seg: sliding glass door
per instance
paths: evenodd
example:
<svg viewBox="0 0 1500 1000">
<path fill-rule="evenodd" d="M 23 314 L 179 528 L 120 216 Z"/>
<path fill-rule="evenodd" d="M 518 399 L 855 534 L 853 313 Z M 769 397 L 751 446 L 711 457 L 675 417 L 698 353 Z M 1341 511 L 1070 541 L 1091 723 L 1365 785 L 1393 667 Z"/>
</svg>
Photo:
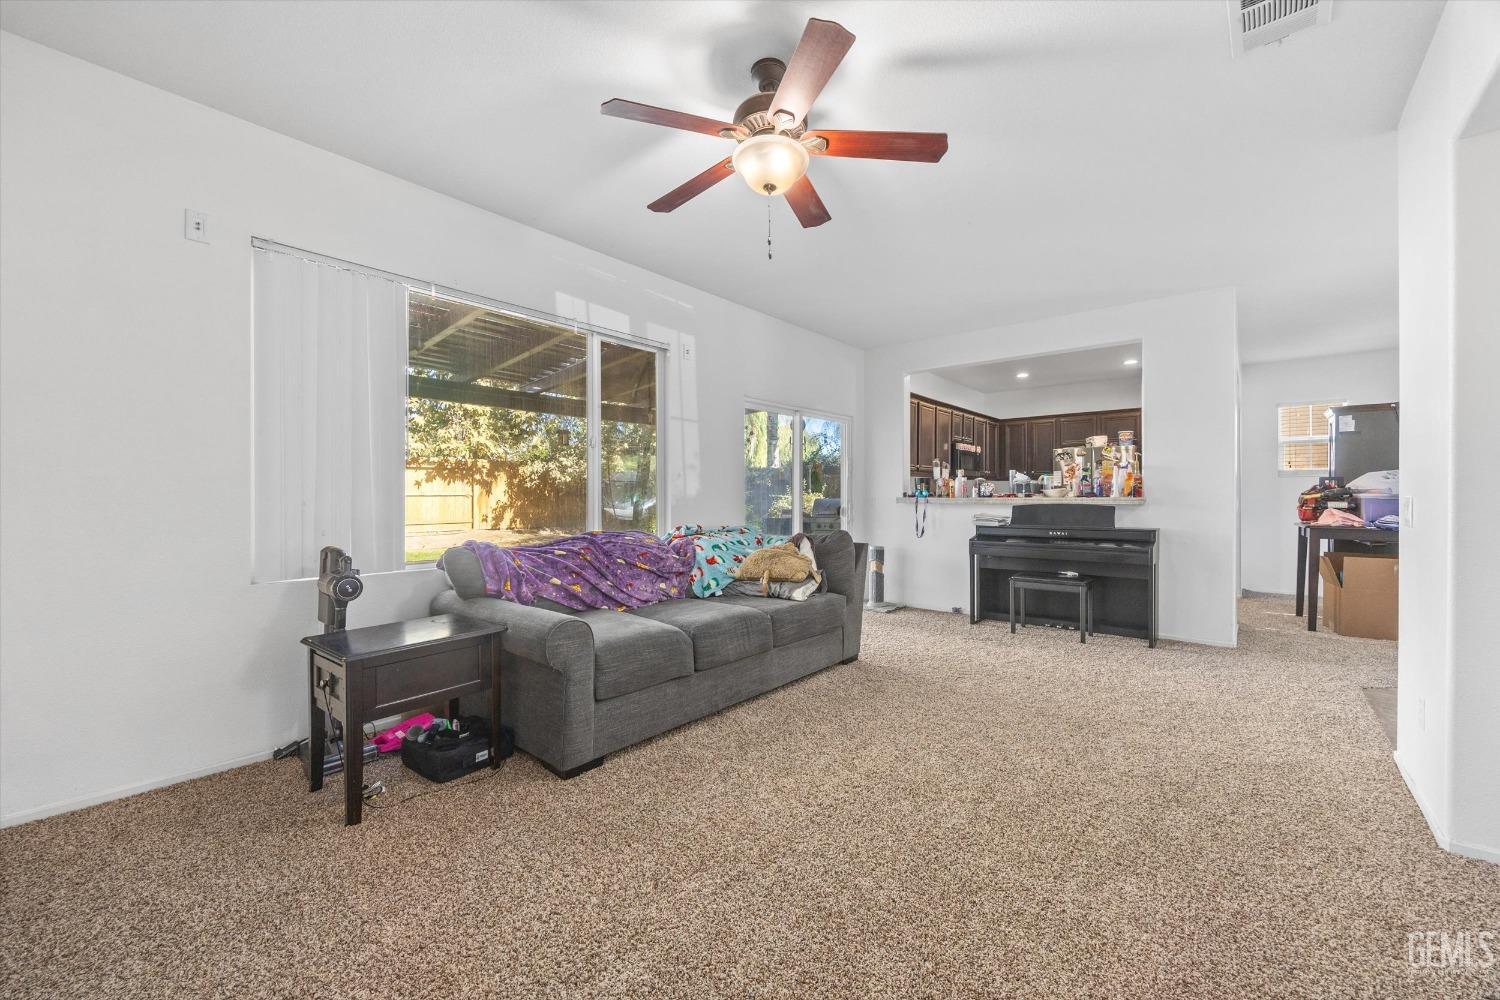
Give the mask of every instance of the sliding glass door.
<svg viewBox="0 0 1500 1000">
<path fill-rule="evenodd" d="M 799 531 L 816 534 L 840 529 L 847 519 L 845 457 L 847 420 L 785 408 L 749 406 L 745 411 L 744 435 L 746 479 L 745 522 L 771 535 L 790 535 Z"/>
<path fill-rule="evenodd" d="M 794 457 L 795 437 L 794 416 L 767 409 L 746 409 L 745 420 L 746 506 L 745 519 L 747 524 L 769 534 L 789 534 L 793 533 Z"/>
<path fill-rule="evenodd" d="M 801 469 L 799 479 L 801 485 L 803 518 L 800 530 L 810 534 L 818 534 L 839 530 L 843 523 L 843 452 L 844 426 L 841 421 L 815 416 L 802 416 L 801 421 Z"/>
</svg>

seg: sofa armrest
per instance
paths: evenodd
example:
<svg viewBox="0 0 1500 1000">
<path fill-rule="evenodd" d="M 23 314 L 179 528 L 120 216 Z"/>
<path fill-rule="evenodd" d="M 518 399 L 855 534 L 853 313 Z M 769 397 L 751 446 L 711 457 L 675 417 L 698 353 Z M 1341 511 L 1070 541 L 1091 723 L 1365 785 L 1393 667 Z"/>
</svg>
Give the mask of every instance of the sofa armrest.
<svg viewBox="0 0 1500 1000">
<path fill-rule="evenodd" d="M 819 565 L 826 573 L 828 590 L 845 598 L 843 630 L 844 634 L 844 662 L 858 658 L 867 582 L 868 543 L 855 542 L 846 531 L 840 530 L 815 537 L 814 546 Z"/>
<path fill-rule="evenodd" d="M 437 595 L 430 604 L 433 614 L 454 614 L 508 626 L 502 641 L 504 661 L 501 673 L 503 723 L 515 729 L 516 745 L 558 771 L 569 771 L 593 759 L 595 663 L 593 633 L 586 622 L 566 614 L 488 597 L 463 598 L 451 588 Z"/>
<path fill-rule="evenodd" d="M 854 551 L 855 565 L 854 569 L 857 585 L 844 595 L 846 599 L 844 630 L 844 655 L 847 662 L 859 657 L 863 617 L 868 585 L 868 543 L 856 541 Z"/>
<path fill-rule="evenodd" d="M 503 642 L 507 652 L 565 672 L 570 666 L 586 663 L 591 670 L 593 662 L 593 633 L 584 621 L 569 615 L 490 597 L 461 597 L 455 590 L 448 590 L 434 598 L 431 606 L 434 613 L 448 613 L 508 626 Z"/>
</svg>

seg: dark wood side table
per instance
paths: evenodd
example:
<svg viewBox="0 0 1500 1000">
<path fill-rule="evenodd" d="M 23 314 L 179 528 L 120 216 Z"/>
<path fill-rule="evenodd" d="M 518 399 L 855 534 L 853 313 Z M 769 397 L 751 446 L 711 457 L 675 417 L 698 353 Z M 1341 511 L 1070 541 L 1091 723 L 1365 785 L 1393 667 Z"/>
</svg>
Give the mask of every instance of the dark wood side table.
<svg viewBox="0 0 1500 1000">
<path fill-rule="evenodd" d="M 346 826 L 358 824 L 362 819 L 363 759 L 363 727 L 368 721 L 445 702 L 450 717 L 457 715 L 460 695 L 489 689 L 491 696 L 490 766 L 499 767 L 502 639 L 506 626 L 449 615 L 440 616 L 309 636 L 301 640 L 309 649 L 309 690 L 311 719 L 309 789 L 316 792 L 323 786 L 325 712 L 341 723 L 347 744 L 344 756 Z"/>
<path fill-rule="evenodd" d="M 1352 541 L 1381 546 L 1399 545 L 1399 532 L 1369 527 L 1343 527 L 1298 523 L 1297 572 L 1295 609 L 1298 616 L 1304 615 L 1304 594 L 1308 631 L 1317 631 L 1319 591 L 1319 564 L 1323 541 Z"/>
</svg>

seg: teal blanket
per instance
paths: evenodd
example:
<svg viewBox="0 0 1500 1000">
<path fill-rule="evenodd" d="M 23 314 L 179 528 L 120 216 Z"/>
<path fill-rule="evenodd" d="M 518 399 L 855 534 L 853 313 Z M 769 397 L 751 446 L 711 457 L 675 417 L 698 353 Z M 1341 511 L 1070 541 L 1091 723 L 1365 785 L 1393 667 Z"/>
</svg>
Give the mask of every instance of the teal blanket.
<svg viewBox="0 0 1500 1000">
<path fill-rule="evenodd" d="M 694 567 L 690 575 L 690 590 L 695 597 L 711 597 L 719 594 L 736 579 L 738 565 L 754 550 L 787 542 L 788 535 L 766 535 L 747 525 L 721 526 L 710 530 L 700 523 L 676 526 L 668 537 L 669 543 L 674 543 L 681 539 L 692 539 L 695 558 Z"/>
</svg>

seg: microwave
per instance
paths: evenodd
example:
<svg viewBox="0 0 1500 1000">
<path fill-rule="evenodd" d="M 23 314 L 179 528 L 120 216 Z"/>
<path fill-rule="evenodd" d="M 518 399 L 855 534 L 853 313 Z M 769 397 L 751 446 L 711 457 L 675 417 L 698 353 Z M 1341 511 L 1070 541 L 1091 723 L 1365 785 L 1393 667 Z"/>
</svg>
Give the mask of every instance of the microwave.
<svg viewBox="0 0 1500 1000">
<path fill-rule="evenodd" d="M 949 465 L 952 475 L 956 477 L 959 470 L 963 470 L 968 478 L 974 478 L 974 473 L 982 468 L 982 448 L 969 437 L 955 437 L 950 443 Z"/>
</svg>

